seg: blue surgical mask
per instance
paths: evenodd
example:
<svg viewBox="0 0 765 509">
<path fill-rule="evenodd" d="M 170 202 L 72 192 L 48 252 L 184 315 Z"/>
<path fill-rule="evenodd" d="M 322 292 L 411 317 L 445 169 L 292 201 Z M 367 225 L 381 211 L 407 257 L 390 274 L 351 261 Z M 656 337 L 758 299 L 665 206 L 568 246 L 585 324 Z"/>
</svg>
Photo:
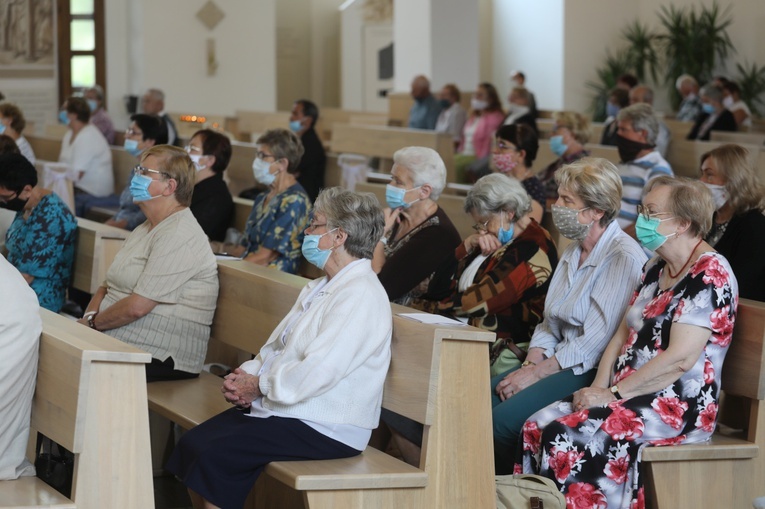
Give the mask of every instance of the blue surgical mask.
<svg viewBox="0 0 765 509">
<path fill-rule="evenodd" d="M 277 175 L 269 172 L 271 165 L 267 162 L 260 158 L 256 158 L 253 162 L 253 171 L 254 177 L 256 181 L 264 185 L 269 186 L 273 183 Z"/>
<path fill-rule="evenodd" d="M 321 270 L 323 270 L 332 252 L 332 249 L 323 250 L 318 247 L 321 237 L 336 230 L 337 228 L 333 229 L 323 234 L 306 234 L 304 237 L 301 249 L 303 255 L 307 261 Z"/>
<path fill-rule="evenodd" d="M 715 109 L 713 105 L 709 103 L 702 103 L 702 111 L 710 115 L 715 113 Z"/>
<path fill-rule="evenodd" d="M 513 240 L 514 228 L 514 223 L 511 222 L 508 229 L 503 229 L 502 218 L 501 216 L 501 221 L 497 236 L 501 244 L 503 245 L 507 244 Z M 502 214 L 504 217 L 504 212 Z"/>
<path fill-rule="evenodd" d="M 94 112 L 98 107 L 98 105 L 96 101 L 91 99 L 88 99 L 87 102 L 91 112 Z"/>
<path fill-rule="evenodd" d="M 568 149 L 568 145 L 564 144 L 562 135 L 558 135 L 550 137 L 550 148 L 553 153 L 558 157 L 562 157 Z"/>
<path fill-rule="evenodd" d="M 139 156 L 142 151 L 138 147 L 138 142 L 135 140 L 125 139 L 123 146 L 126 151 L 135 157 Z"/>
<path fill-rule="evenodd" d="M 136 172 L 131 179 L 129 190 L 134 202 L 142 202 L 151 200 L 161 195 L 153 196 L 151 195 L 148 189 L 153 180 L 149 177 Z"/>
<path fill-rule="evenodd" d="M 388 184 L 386 187 L 386 202 L 391 209 L 408 208 L 415 202 L 419 201 L 419 199 L 409 203 L 404 200 L 404 196 L 409 190 L 401 188 Z M 417 187 L 410 190 L 418 189 L 422 186 Z"/>
<path fill-rule="evenodd" d="M 6 125 L 1 123 L 0 124 L 0 135 L 4 133 L 6 129 Z"/>
<path fill-rule="evenodd" d="M 620 111 L 620 107 L 610 102 L 607 102 L 606 107 L 606 113 L 607 117 L 617 118 L 616 117 Z"/>
<path fill-rule="evenodd" d="M 635 226 L 636 237 L 642 246 L 650 251 L 654 251 L 663 245 L 667 241 L 668 237 L 676 235 L 676 232 L 666 236 L 658 232 L 657 229 L 661 222 L 673 219 L 671 218 L 662 219 L 654 218 L 646 219 L 643 214 L 639 214 Z"/>
<path fill-rule="evenodd" d="M 65 125 L 69 125 L 70 121 L 66 110 L 61 110 L 58 115 L 58 119 L 60 123 Z"/>
<path fill-rule="evenodd" d="M 300 120 L 294 120 L 289 122 L 289 126 L 290 130 L 296 133 L 302 129 L 302 124 Z"/>
</svg>

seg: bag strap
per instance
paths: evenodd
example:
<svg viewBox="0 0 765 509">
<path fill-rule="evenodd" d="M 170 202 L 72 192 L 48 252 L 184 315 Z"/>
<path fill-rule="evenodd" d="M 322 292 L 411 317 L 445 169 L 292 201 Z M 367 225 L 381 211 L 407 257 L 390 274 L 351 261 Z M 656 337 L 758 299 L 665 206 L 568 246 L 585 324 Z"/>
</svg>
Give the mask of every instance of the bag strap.
<svg viewBox="0 0 765 509">
<path fill-rule="evenodd" d="M 555 492 L 559 492 L 558 488 L 552 480 L 546 477 L 538 475 L 532 474 L 517 474 L 512 477 L 519 479 L 527 480 L 543 484 Z"/>
</svg>

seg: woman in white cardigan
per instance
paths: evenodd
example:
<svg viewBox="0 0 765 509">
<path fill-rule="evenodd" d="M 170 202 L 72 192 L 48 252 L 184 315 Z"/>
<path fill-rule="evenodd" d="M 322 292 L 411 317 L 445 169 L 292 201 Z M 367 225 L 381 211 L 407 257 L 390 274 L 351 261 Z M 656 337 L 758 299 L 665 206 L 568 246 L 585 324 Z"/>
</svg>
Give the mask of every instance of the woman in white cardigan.
<svg viewBox="0 0 765 509">
<path fill-rule="evenodd" d="M 339 458 L 357 455 L 365 448 L 379 419 L 384 382 L 389 364 L 392 321 L 387 295 L 371 267 L 371 261 L 376 243 L 383 235 L 383 215 L 374 196 L 332 188 L 321 192 L 315 203 L 313 219 L 306 232 L 302 250 L 306 259 L 326 272 L 326 277 L 310 282 L 302 291 L 292 309 L 276 328 L 255 359 L 246 362 L 226 377 L 222 389 L 224 397 L 236 407 L 214 417 L 184 435 L 166 467 L 187 485 L 195 508 L 241 507 L 264 466 L 271 461 Z"/>
</svg>

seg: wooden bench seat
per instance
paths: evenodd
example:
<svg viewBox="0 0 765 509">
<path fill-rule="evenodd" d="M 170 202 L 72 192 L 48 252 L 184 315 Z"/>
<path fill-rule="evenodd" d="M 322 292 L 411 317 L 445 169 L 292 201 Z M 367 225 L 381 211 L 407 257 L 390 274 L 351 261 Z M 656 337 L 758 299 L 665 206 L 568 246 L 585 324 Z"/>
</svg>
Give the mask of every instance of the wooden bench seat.
<svg viewBox="0 0 765 509">
<path fill-rule="evenodd" d="M 656 508 L 674 507 L 713 508 L 725 507 L 740 508 L 751 507 L 754 498 L 765 494 L 765 303 L 740 298 L 733 338 L 723 366 L 721 407 L 719 415 L 719 423 L 733 429 L 743 426 L 743 430 L 731 436 L 718 432 L 706 443 L 644 448 L 642 456 L 647 475 L 647 497 Z"/>
<path fill-rule="evenodd" d="M 130 232 L 125 230 L 94 221 L 78 217 L 78 232 L 72 281 L 73 287 L 88 293 L 94 293 L 105 279 L 107 270 Z"/>
<path fill-rule="evenodd" d="M 27 477 L 12 481 L 0 481 L 0 507 L 25 508 L 129 509 L 154 507 L 150 462 L 148 420 L 144 363 L 150 362 L 151 356 L 147 353 L 42 308 L 43 331 L 41 336 L 36 386 L 32 407 L 30 446 L 27 450 L 29 460 L 34 461 L 36 433 L 40 432 L 73 453 L 75 457 L 71 500 L 67 499 L 39 479 Z"/>
</svg>

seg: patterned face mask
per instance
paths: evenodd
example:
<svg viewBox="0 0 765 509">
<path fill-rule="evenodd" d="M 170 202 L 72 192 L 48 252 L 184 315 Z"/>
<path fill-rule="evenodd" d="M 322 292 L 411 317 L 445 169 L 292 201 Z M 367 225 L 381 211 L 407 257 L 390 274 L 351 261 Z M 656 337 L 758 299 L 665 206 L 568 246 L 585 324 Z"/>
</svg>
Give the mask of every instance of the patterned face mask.
<svg viewBox="0 0 765 509">
<path fill-rule="evenodd" d="M 583 224 L 578 221 L 578 214 L 590 207 L 579 209 L 572 209 L 562 206 L 552 205 L 552 213 L 553 221 L 556 227 L 561 234 L 568 239 L 581 242 L 587 235 L 594 221 L 589 223 Z"/>
</svg>

